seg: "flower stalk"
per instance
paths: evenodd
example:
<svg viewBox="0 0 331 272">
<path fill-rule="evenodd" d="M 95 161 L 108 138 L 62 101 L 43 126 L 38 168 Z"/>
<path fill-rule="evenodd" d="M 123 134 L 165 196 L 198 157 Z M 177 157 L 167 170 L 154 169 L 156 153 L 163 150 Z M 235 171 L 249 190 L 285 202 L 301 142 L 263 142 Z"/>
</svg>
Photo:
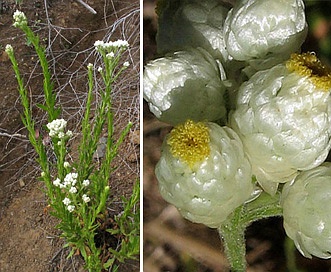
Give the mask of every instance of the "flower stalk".
<svg viewBox="0 0 331 272">
<path fill-rule="evenodd" d="M 249 225 L 256 221 L 266 218 L 278 216 L 282 216 L 282 209 L 280 205 L 280 199 L 281 193 L 274 196 L 264 193 L 262 193 L 259 197 L 237 208 L 218 229 L 221 238 L 224 244 L 225 253 L 230 264 L 231 270 L 233 272 L 245 272 L 247 264 L 246 263 L 245 231 Z"/>
</svg>

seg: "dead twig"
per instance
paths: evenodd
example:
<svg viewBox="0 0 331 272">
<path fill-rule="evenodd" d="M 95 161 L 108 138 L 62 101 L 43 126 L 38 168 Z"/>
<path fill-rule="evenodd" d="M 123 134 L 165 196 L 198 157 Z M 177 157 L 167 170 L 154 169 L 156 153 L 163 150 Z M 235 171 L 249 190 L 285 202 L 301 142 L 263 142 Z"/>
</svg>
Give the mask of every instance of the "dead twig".
<svg viewBox="0 0 331 272">
<path fill-rule="evenodd" d="M 172 246 L 174 248 L 180 252 L 183 252 L 187 253 L 195 259 L 205 264 L 214 269 L 214 271 L 228 271 L 228 262 L 226 258 L 220 251 L 215 249 L 208 245 L 191 237 L 184 235 L 177 234 L 175 230 L 170 228 L 165 225 L 159 220 L 154 220 L 144 225 L 144 237 L 149 237 Z"/>
<path fill-rule="evenodd" d="M 97 12 L 90 6 L 81 0 L 75 0 L 82 5 L 88 10 L 92 13 L 95 14 L 97 14 Z"/>
</svg>

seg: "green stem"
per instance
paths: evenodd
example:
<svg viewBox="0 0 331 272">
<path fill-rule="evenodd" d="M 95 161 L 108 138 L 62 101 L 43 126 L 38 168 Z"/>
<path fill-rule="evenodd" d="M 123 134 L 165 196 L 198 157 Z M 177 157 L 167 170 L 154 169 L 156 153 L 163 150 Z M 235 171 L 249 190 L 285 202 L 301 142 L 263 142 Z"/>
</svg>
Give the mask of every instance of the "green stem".
<svg viewBox="0 0 331 272">
<path fill-rule="evenodd" d="M 219 232 L 224 244 L 225 252 L 231 267 L 231 271 L 236 272 L 242 272 L 246 271 L 246 261 L 245 257 L 246 253 L 245 240 L 244 234 L 246 227 L 241 222 L 242 214 L 244 209 L 243 205 L 234 211 L 232 216 L 230 220 L 228 220 L 219 228 Z"/>
<path fill-rule="evenodd" d="M 255 221 L 265 218 L 277 216 L 282 216 L 282 210 L 280 204 L 280 193 L 277 193 L 274 197 L 266 193 L 262 193 L 259 197 L 254 200 L 243 205 L 237 208 L 219 228 L 219 234 L 223 241 L 226 255 L 230 264 L 231 270 L 233 272 L 242 272 L 246 271 L 246 261 L 245 257 L 246 253 L 245 238 L 245 231 L 248 226 Z"/>
</svg>

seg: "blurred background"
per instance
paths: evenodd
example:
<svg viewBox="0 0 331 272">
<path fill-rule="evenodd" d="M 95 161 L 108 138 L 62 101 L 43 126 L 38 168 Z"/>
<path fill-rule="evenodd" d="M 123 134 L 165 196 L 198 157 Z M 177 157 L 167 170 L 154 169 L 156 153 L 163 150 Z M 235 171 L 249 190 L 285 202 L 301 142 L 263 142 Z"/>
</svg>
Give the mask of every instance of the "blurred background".
<svg viewBox="0 0 331 272">
<path fill-rule="evenodd" d="M 154 168 L 160 156 L 160 147 L 164 137 L 172 128 L 168 125 L 159 121 L 150 112 L 145 101 L 143 111 L 144 117 L 143 124 L 144 134 L 143 169 L 144 203 L 143 207 L 144 217 L 144 272 L 174 271 L 195 271 L 199 272 L 216 271 L 229 271 L 223 251 L 222 244 L 217 231 L 206 227 L 200 224 L 194 224 L 182 218 L 175 208 L 164 201 L 158 191 L 157 181 L 154 175 Z M 303 258 L 284 233 L 282 218 L 271 218 L 254 223 L 247 229 L 246 236 L 248 271 L 253 272 L 316 272 L 326 272 L 331 271 L 331 261 L 316 258 L 310 259 Z M 309 33 L 306 41 L 302 48 L 303 51 L 314 51 L 323 62 L 331 67 L 331 1 L 305 1 L 307 21 L 309 26 Z M 144 63 L 156 57 L 156 50 L 155 37 L 157 26 L 157 20 L 155 12 L 155 0 L 143 0 L 143 45 Z"/>
</svg>

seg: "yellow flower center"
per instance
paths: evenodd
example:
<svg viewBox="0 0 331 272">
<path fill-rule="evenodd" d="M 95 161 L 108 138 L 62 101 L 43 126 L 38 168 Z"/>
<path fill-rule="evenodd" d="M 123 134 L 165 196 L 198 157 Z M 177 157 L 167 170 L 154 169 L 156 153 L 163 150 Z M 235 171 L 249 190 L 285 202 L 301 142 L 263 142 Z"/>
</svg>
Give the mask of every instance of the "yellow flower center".
<svg viewBox="0 0 331 272">
<path fill-rule="evenodd" d="M 194 122 L 189 120 L 182 124 L 177 126 L 171 131 L 167 141 L 167 143 L 170 147 L 170 150 L 173 156 L 188 164 L 191 168 L 198 162 L 200 162 L 206 158 L 207 158 L 210 153 L 210 148 L 209 144 L 210 140 L 208 127 L 202 122 Z"/>
<path fill-rule="evenodd" d="M 302 76 L 308 76 L 312 82 L 316 87 L 316 88 L 320 89 L 324 91 L 329 91 L 331 88 L 331 71 L 325 66 L 321 62 L 316 56 L 315 53 L 307 52 L 309 53 L 297 54 L 292 54 L 290 60 L 286 64 L 287 69 L 291 72 L 295 72 Z"/>
</svg>

